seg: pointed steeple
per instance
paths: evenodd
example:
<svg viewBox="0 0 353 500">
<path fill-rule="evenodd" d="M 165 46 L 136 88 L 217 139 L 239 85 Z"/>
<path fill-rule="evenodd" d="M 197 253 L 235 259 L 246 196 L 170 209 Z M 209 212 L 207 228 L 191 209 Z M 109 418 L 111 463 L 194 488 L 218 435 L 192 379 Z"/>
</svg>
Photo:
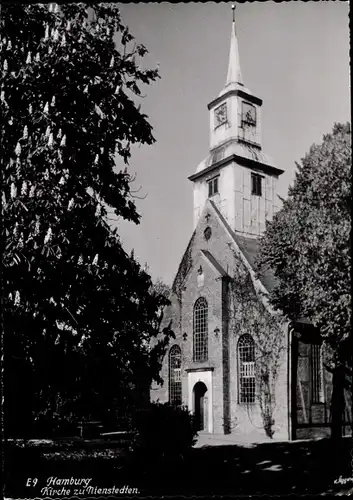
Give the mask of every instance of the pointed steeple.
<svg viewBox="0 0 353 500">
<path fill-rule="evenodd" d="M 232 9 L 233 17 L 232 24 L 231 39 L 229 60 L 228 71 L 227 75 L 226 86 L 233 84 L 237 84 L 244 85 L 240 66 L 240 60 L 239 55 L 238 42 L 236 33 L 235 12 L 235 5 L 232 5 Z"/>
</svg>

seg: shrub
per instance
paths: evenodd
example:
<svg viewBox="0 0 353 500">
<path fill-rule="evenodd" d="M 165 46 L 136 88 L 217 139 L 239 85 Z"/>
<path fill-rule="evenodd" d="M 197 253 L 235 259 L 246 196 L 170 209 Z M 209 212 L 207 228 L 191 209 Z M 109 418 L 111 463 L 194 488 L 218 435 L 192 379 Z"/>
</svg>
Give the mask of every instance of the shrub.
<svg viewBox="0 0 353 500">
<path fill-rule="evenodd" d="M 167 459 L 167 461 L 175 459 L 184 458 L 189 452 L 196 441 L 198 431 L 197 427 L 197 423 L 194 417 L 185 406 L 174 406 L 167 403 L 150 403 L 146 409 L 136 411 L 132 419 L 132 440 L 131 449 L 135 458 L 143 458 L 151 462 Z"/>
<path fill-rule="evenodd" d="M 79 433 L 78 427 L 79 421 L 73 414 L 69 415 L 61 415 L 57 411 L 53 411 L 50 407 L 46 409 L 36 413 L 33 420 L 32 431 L 33 437 L 43 438 L 68 437 L 77 436 Z"/>
</svg>

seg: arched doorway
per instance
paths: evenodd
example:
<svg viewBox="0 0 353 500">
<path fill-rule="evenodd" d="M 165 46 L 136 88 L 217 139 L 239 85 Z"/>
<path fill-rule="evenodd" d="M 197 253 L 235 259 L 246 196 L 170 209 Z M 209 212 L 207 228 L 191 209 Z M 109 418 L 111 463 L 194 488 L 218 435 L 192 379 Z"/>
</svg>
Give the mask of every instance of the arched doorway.
<svg viewBox="0 0 353 500">
<path fill-rule="evenodd" d="M 197 420 L 199 430 L 207 430 L 208 426 L 208 403 L 207 386 L 202 382 L 200 381 L 195 384 L 193 391 L 194 395 L 194 410 L 195 416 Z"/>
</svg>

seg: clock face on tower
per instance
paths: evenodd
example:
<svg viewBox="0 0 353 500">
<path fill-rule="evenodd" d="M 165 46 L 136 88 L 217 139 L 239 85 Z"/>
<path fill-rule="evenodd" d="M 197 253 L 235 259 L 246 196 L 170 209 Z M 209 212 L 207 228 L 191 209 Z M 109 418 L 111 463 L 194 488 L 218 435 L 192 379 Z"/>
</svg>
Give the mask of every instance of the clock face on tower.
<svg viewBox="0 0 353 500">
<path fill-rule="evenodd" d="M 215 120 L 215 128 L 227 122 L 227 107 L 226 103 L 223 103 L 223 104 L 217 107 L 214 112 Z"/>
<path fill-rule="evenodd" d="M 249 126 L 256 126 L 256 107 L 246 102 L 242 102 L 242 121 Z"/>
<path fill-rule="evenodd" d="M 241 128 L 242 139 L 248 141 L 252 143 L 257 143 L 257 138 L 256 134 L 257 126 L 256 128 L 257 123 L 256 108 L 251 104 L 247 102 L 243 101 L 242 104 Z"/>
</svg>

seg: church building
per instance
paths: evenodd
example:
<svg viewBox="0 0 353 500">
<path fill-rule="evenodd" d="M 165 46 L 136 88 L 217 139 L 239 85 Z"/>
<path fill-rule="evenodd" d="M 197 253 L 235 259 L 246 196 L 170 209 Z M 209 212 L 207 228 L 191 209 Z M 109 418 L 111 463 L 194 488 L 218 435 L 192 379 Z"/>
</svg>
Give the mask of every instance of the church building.
<svg viewBox="0 0 353 500">
<path fill-rule="evenodd" d="M 151 387 L 151 400 L 186 405 L 197 417 L 200 431 L 219 434 L 233 434 L 251 442 L 273 437 L 283 440 L 326 435 L 330 432 L 330 402 L 332 389 L 331 374 L 324 369 L 319 336 L 309 323 L 290 324 L 269 306 L 267 296 L 275 284 L 274 276 L 269 272 L 261 276 L 256 275 L 256 260 L 259 250 L 259 238 L 265 229 L 265 222 L 271 220 L 279 207 L 279 199 L 276 193 L 278 179 L 283 172 L 262 149 L 261 132 L 261 116 L 262 100 L 245 86 L 241 71 L 235 19 L 233 10 L 229 62 L 225 85 L 218 96 L 208 104 L 210 133 L 208 154 L 189 178 L 193 185 L 193 212 L 194 230 L 178 269 L 172 288 L 171 305 L 164 310 L 163 326 L 168 326 L 174 333 L 163 359 L 161 374 L 164 384 Z"/>
</svg>

